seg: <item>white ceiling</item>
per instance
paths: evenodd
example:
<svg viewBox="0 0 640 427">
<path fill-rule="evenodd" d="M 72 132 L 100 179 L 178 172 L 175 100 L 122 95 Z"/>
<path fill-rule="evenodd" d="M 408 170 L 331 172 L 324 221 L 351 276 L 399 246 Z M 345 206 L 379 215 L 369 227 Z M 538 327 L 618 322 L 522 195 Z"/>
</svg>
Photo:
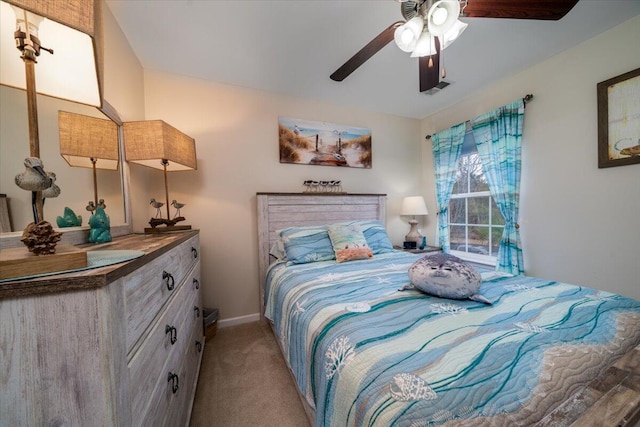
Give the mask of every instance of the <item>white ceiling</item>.
<svg viewBox="0 0 640 427">
<path fill-rule="evenodd" d="M 106 0 L 108 5 L 144 68 L 235 85 L 407 117 L 421 118 L 452 105 L 465 96 L 584 41 L 640 13 L 640 0 L 581 0 L 561 21 L 541 21 L 475 18 L 462 19 L 470 25 L 459 39 L 444 52 L 444 61 L 450 86 L 434 95 L 420 94 L 418 83 L 418 60 L 401 51 L 391 42 L 341 83 L 330 80 L 329 75 L 390 24 L 402 19 L 399 2 L 391 0 L 214 1 L 210 0 Z M 593 52 L 594 61 L 598 61 L 598 52 Z"/>
</svg>

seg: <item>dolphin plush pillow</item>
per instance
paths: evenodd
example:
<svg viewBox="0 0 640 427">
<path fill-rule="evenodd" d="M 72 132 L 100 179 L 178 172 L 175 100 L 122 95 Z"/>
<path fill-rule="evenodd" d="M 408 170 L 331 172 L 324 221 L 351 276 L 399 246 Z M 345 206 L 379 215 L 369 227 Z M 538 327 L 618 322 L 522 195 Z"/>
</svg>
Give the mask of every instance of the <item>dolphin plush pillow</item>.
<svg viewBox="0 0 640 427">
<path fill-rule="evenodd" d="M 407 271 L 412 284 L 409 288 L 414 287 L 428 294 L 451 299 L 468 299 L 488 304 L 493 303 L 478 293 L 481 282 L 481 275 L 474 269 L 459 258 L 448 254 L 437 254 L 426 256 L 416 261 Z"/>
</svg>

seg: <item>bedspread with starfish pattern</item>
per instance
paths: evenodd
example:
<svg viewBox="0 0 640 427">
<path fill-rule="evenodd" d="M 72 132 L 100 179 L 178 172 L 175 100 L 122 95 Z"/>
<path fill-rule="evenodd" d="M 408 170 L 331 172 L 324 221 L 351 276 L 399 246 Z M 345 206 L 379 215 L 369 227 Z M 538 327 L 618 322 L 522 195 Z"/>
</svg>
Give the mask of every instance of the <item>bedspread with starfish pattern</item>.
<svg viewBox="0 0 640 427">
<path fill-rule="evenodd" d="M 640 301 L 584 287 L 524 276 L 513 276 L 484 272 L 480 294 L 494 302 L 492 306 L 468 300 L 452 300 L 431 296 L 416 290 L 397 291 L 410 282 L 406 271 L 420 256 L 398 251 L 377 255 L 372 259 L 337 264 L 333 260 L 292 265 L 280 262 L 270 266 L 265 294 L 266 316 L 271 321 L 300 390 L 316 413 L 316 426 L 398 426 L 457 425 L 528 426 L 536 423 L 617 359 L 640 344 Z"/>
</svg>

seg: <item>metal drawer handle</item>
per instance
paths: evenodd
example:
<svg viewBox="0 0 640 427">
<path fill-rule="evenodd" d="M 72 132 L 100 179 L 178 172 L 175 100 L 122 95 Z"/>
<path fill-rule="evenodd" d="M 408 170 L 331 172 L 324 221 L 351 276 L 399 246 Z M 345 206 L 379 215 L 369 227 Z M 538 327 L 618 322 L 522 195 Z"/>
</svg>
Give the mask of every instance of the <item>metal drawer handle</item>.
<svg viewBox="0 0 640 427">
<path fill-rule="evenodd" d="M 199 290 L 200 285 L 198 279 L 194 278 L 193 279 L 193 283 L 195 286 L 196 291 L 198 288 Z"/>
<path fill-rule="evenodd" d="M 175 288 L 175 281 L 173 277 L 169 272 L 163 271 L 162 273 L 162 277 L 165 282 L 166 282 L 167 288 L 170 292 L 171 291 Z"/>
<path fill-rule="evenodd" d="M 200 353 L 202 350 L 202 343 L 200 341 L 196 341 L 195 344 L 198 352 Z"/>
<path fill-rule="evenodd" d="M 199 307 L 195 306 L 194 307 L 194 311 L 196 314 L 196 318 L 200 317 L 200 311 Z"/>
<path fill-rule="evenodd" d="M 192 254 L 194 259 L 197 259 L 198 257 L 198 251 L 195 247 L 191 247 Z"/>
<path fill-rule="evenodd" d="M 165 330 L 165 334 L 170 334 L 170 339 L 171 345 L 175 344 L 175 343 L 177 340 L 177 330 L 175 327 L 168 325 L 166 325 Z"/>
<path fill-rule="evenodd" d="M 178 375 L 171 372 L 169 372 L 168 375 L 168 382 L 171 382 L 172 392 L 173 394 L 177 393 L 177 392 L 179 388 L 179 379 Z"/>
</svg>

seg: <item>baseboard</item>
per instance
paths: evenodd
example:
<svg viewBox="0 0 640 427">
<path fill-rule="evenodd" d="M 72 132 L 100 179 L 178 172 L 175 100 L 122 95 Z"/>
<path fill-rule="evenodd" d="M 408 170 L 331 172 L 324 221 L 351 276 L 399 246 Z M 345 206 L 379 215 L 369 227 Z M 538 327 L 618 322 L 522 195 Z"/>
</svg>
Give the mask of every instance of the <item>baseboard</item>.
<svg viewBox="0 0 640 427">
<path fill-rule="evenodd" d="M 224 328 L 233 326 L 241 324 L 255 322 L 260 320 L 260 313 L 255 313 L 253 314 L 226 319 L 222 319 L 218 321 L 218 328 Z"/>
</svg>

